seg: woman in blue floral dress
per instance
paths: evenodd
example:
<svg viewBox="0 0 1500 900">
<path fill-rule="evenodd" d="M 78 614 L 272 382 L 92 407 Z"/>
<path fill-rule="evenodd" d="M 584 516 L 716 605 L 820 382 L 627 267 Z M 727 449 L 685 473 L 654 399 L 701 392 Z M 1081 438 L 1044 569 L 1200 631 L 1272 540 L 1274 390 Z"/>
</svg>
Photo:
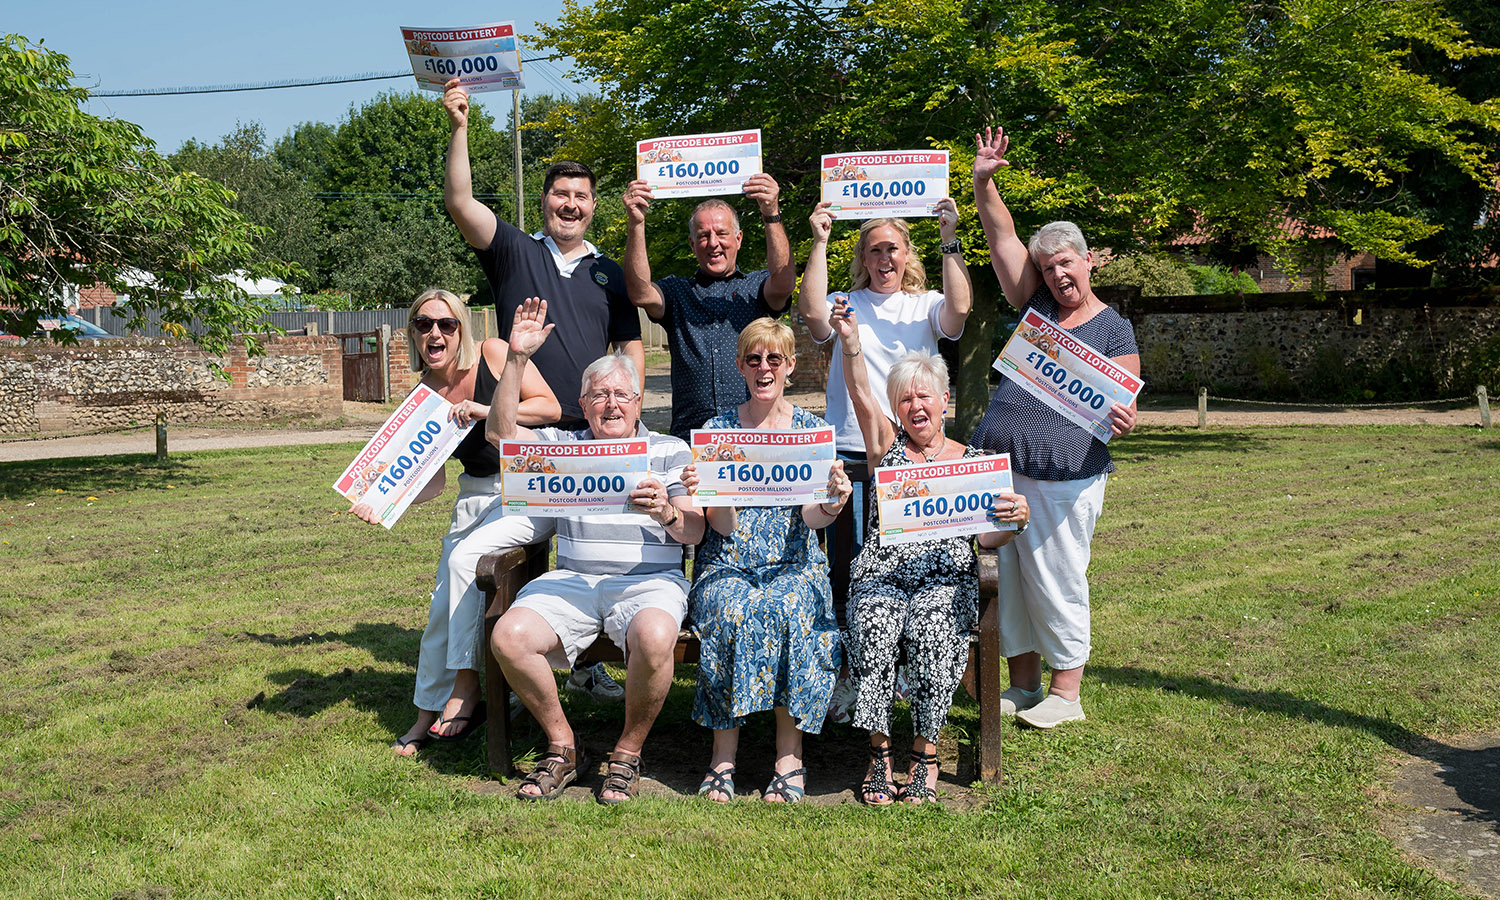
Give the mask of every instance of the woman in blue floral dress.
<svg viewBox="0 0 1500 900">
<path fill-rule="evenodd" d="M 690 598 L 690 615 L 702 645 L 693 720 L 714 730 L 713 756 L 699 793 L 719 803 L 732 800 L 739 727 L 751 713 L 774 709 L 777 724 L 775 776 L 762 797 L 771 802 L 796 802 L 804 795 L 806 771 L 802 764 L 802 734 L 819 732 L 842 660 L 825 556 L 813 532 L 835 521 L 853 490 L 841 463 L 835 462 L 828 483 L 829 502 L 798 507 L 706 508 L 710 529 L 697 557 L 695 581 Z M 749 324 L 740 335 L 737 361 L 751 394 L 748 401 L 708 421 L 705 428 L 783 430 L 826 427 L 827 422 L 792 405 L 783 394 L 795 361 L 792 329 L 765 317 Z M 695 491 L 698 473 L 692 464 L 684 473 L 684 484 Z"/>
</svg>

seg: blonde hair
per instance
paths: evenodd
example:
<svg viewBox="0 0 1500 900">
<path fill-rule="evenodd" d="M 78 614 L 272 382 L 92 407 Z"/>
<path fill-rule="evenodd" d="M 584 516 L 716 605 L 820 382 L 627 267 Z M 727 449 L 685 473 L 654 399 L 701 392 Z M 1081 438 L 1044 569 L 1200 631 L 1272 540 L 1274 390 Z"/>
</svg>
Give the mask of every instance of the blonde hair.
<svg viewBox="0 0 1500 900">
<path fill-rule="evenodd" d="M 790 327 L 769 317 L 761 317 L 751 322 L 740 332 L 737 349 L 738 359 L 742 360 L 752 350 L 758 347 L 763 347 L 770 351 L 778 352 L 790 360 L 795 360 L 795 335 Z"/>
<path fill-rule="evenodd" d="M 868 271 L 864 265 L 863 257 L 868 245 L 870 232 L 879 227 L 888 226 L 897 230 L 908 253 L 908 259 L 901 277 L 901 290 L 910 293 L 924 292 L 926 285 L 925 270 L 917 254 L 913 251 L 908 223 L 904 219 L 884 217 L 867 220 L 861 225 L 860 234 L 850 266 L 852 290 L 860 290 L 868 287 L 870 280 Z"/>
<path fill-rule="evenodd" d="M 421 307 L 430 300 L 440 300 L 448 306 L 452 317 L 458 320 L 458 347 L 457 362 L 459 369 L 465 370 L 473 367 L 480 357 L 474 338 L 469 310 L 465 302 L 455 294 L 444 289 L 431 288 L 421 293 L 414 301 L 409 310 L 407 328 L 410 368 L 412 372 L 427 372 L 427 365 L 422 359 L 418 348 L 419 338 L 415 331 L 414 322 Z"/>
<path fill-rule="evenodd" d="M 893 410 L 897 407 L 899 399 L 916 383 L 940 393 L 949 391 L 949 372 L 945 361 L 940 355 L 921 351 L 911 351 L 892 366 L 887 379 L 888 399 Z"/>
</svg>

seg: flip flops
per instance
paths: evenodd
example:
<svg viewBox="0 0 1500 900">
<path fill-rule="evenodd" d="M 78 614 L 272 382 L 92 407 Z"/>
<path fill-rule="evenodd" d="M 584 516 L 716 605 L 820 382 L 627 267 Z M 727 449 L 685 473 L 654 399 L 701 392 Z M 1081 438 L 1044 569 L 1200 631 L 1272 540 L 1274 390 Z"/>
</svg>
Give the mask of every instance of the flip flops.
<svg viewBox="0 0 1500 900">
<path fill-rule="evenodd" d="M 471 734 L 487 720 L 486 701 L 480 700 L 473 709 L 472 713 L 467 716 L 457 716 L 450 718 L 440 718 L 428 731 L 427 736 L 432 740 L 440 742 L 454 742 L 462 740 Z M 462 728 L 458 731 L 450 734 L 443 734 L 434 730 L 445 725 L 460 722 L 464 723 Z"/>
</svg>

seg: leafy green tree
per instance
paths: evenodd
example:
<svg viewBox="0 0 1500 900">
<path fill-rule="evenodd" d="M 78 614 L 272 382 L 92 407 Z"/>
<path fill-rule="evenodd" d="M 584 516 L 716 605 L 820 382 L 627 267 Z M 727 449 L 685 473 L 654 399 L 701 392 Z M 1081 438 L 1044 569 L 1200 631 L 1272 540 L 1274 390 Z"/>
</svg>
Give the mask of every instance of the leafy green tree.
<svg viewBox="0 0 1500 900">
<path fill-rule="evenodd" d="M 338 126 L 306 122 L 278 141 L 272 153 L 321 204 L 323 226 L 328 236 L 319 247 L 319 287 L 348 293 L 359 307 L 401 306 L 426 287 L 439 286 L 462 292 L 474 292 L 484 280 L 468 248 L 448 218 L 442 200 L 444 165 L 449 134 L 446 114 L 432 94 L 388 92 L 350 113 Z M 470 134 L 476 193 L 509 214 L 505 201 L 513 194 L 501 191 L 512 167 L 508 144 L 503 146 L 491 117 L 478 109 L 471 117 Z"/>
<path fill-rule="evenodd" d="M 168 159 L 179 172 L 196 172 L 234 190 L 233 208 L 265 230 L 264 248 L 271 256 L 297 263 L 307 274 L 299 286 L 309 290 L 316 285 L 320 250 L 326 242 L 320 205 L 313 197 L 306 183 L 268 151 L 263 127 L 258 123 L 241 124 L 212 147 L 190 140 Z"/>
<path fill-rule="evenodd" d="M 16 34 L 0 38 L 0 298 L 10 330 L 29 335 L 41 317 L 62 314 L 65 289 L 103 283 L 132 298 L 126 312 L 129 324 L 142 325 L 152 310 L 169 326 L 198 328 L 198 342 L 210 352 L 225 353 L 236 334 L 259 331 L 265 305 L 220 276 L 239 270 L 251 277 L 292 278 L 294 268 L 263 253 L 264 231 L 231 207 L 235 196 L 224 186 L 199 175 L 175 171 L 133 123 L 94 117 L 81 109 L 90 92 L 74 86 L 68 58 Z"/>
<path fill-rule="evenodd" d="M 1446 87 L 1410 66 L 1415 50 L 1462 66 L 1488 54 L 1424 0 L 1296 0 L 1275 4 L 1230 0 L 1144 0 L 1112 5 L 1026 0 L 917 0 L 899 5 L 862 0 L 814 4 L 776 0 L 632 0 L 569 6 L 555 25 L 539 27 L 543 44 L 574 58 L 579 72 L 605 86 L 602 104 L 551 120 L 563 129 L 563 151 L 621 177 L 632 167 L 631 142 L 655 134 L 761 126 L 767 133 L 767 168 L 794 187 L 795 200 L 808 207 L 816 197 L 816 155 L 837 150 L 945 146 L 955 149 L 953 191 L 964 204 L 973 131 L 987 122 L 1012 128 L 1012 163 L 1001 187 L 1024 229 L 1057 217 L 1078 220 L 1094 243 L 1128 251 L 1197 228 L 1215 237 L 1226 253 L 1252 245 L 1288 256 L 1329 230 L 1344 249 L 1409 260 L 1408 246 L 1437 228 L 1402 204 L 1404 179 L 1416 154 L 1431 153 L 1478 186 L 1488 187 L 1497 110 Z M 1306 234 L 1286 232 L 1286 218 L 1306 224 Z"/>
<path fill-rule="evenodd" d="M 1186 270 L 1195 293 L 1207 295 L 1216 294 L 1245 293 L 1259 293 L 1260 289 L 1251 275 L 1243 271 L 1236 272 L 1222 265 L 1188 265 Z"/>
<path fill-rule="evenodd" d="M 1180 296 L 1198 293 L 1186 267 L 1175 259 L 1161 254 L 1127 254 L 1114 257 L 1095 271 L 1091 282 L 1096 285 L 1126 285 L 1140 288 L 1142 296 Z"/>
</svg>

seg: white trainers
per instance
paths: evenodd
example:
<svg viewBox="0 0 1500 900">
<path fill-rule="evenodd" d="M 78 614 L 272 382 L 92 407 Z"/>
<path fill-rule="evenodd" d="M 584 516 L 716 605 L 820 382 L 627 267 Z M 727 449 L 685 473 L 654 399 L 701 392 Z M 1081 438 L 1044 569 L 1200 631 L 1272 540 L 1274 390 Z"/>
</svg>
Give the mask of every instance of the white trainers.
<svg viewBox="0 0 1500 900">
<path fill-rule="evenodd" d="M 1004 690 L 1000 696 L 1000 707 L 1002 716 L 1015 716 L 1018 712 L 1031 709 L 1039 704 L 1045 695 L 1040 687 L 1034 691 L 1026 691 L 1014 686 Z"/>
<path fill-rule="evenodd" d="M 624 699 L 624 690 L 607 672 L 603 663 L 596 663 L 590 666 L 574 669 L 564 685 L 569 692 L 589 694 L 595 701 L 619 701 Z"/>
<path fill-rule="evenodd" d="M 1018 712 L 1016 717 L 1019 722 L 1040 729 L 1050 729 L 1061 723 L 1073 721 L 1084 721 L 1085 717 L 1080 701 L 1068 701 L 1056 694 L 1049 694 L 1044 700 L 1029 709 Z"/>
</svg>

